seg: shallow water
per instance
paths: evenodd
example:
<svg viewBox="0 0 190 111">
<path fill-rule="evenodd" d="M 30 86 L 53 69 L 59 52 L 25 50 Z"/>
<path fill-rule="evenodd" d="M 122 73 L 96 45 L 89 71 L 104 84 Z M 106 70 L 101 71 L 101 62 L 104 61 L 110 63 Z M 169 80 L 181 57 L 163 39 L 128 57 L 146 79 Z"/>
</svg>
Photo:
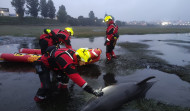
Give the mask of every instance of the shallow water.
<svg viewBox="0 0 190 111">
<path fill-rule="evenodd" d="M 150 46 L 149 50 L 154 50 L 158 52 L 153 54 L 154 55 L 165 60 L 170 64 L 184 66 L 184 65 L 188 65 L 190 62 L 190 50 L 189 52 L 190 44 L 190 38 L 189 34 L 149 34 L 145 35 L 121 35 L 118 41 L 119 42 L 135 42 L 147 44 Z M 38 43 L 39 42 L 34 39 L 36 38 L 31 38 L 27 41 L 27 37 L 15 38 L 12 41 L 11 37 L 1 37 L 0 42 L 0 52 L 3 53 L 11 53 L 18 52 L 18 49 L 23 48 L 39 48 Z M 105 48 L 104 44 L 105 38 L 103 37 L 95 37 L 93 38 L 72 38 L 71 43 L 74 49 L 77 49 L 81 47 L 96 48 L 101 48 L 105 53 Z M 116 46 L 116 52 L 119 54 L 123 52 L 121 51 L 117 51 L 120 47 Z M 188 48 L 180 47 L 178 46 L 185 46 Z M 105 58 L 104 54 L 102 57 Z M 5 44 L 8 42 L 7 46 Z"/>
<path fill-rule="evenodd" d="M 190 63 L 190 53 L 189 49 L 182 47 L 178 47 L 184 45 L 189 47 L 190 49 L 190 38 L 189 34 L 149 34 L 145 35 L 121 35 L 118 41 L 119 42 L 136 42 L 146 44 L 147 44 L 151 47 L 147 49 L 157 51 L 157 53 L 154 53 L 154 55 L 166 61 L 170 64 L 182 66 L 187 65 Z M 74 39 L 73 38 L 72 43 L 74 46 L 73 48 L 77 49 L 79 47 L 88 47 L 95 48 L 97 47 L 103 49 L 103 53 L 105 51 L 105 47 L 103 46 L 105 39 L 104 37 L 99 37 L 97 38 L 92 38 Z M 120 47 L 116 46 L 116 49 L 119 50 L 119 48 Z M 122 51 L 118 51 L 117 53 L 122 53 Z M 179 46 L 174 46 L 177 45 Z M 104 55 L 103 57 L 105 57 Z M 80 44 L 81 43 L 83 44 Z"/>
<path fill-rule="evenodd" d="M 101 88 L 113 83 L 132 82 L 137 82 L 142 80 L 147 77 L 152 75 L 156 76 L 156 82 L 153 86 L 147 93 L 146 98 L 155 100 L 167 104 L 185 107 L 189 107 L 190 101 L 190 84 L 182 80 L 174 74 L 170 74 L 166 73 L 156 70 L 149 69 L 125 70 L 115 71 L 114 68 L 105 68 L 104 64 L 105 58 L 105 48 L 104 44 L 105 38 L 101 37 L 95 38 L 72 38 L 71 42 L 74 49 L 81 47 L 101 48 L 103 52 L 101 56 L 101 60 L 93 65 L 82 67 L 78 69 L 83 78 L 92 86 L 96 88 Z M 35 95 L 37 90 L 40 86 L 40 82 L 38 76 L 34 72 L 32 65 L 9 63 L 0 63 L 0 102 L 1 100 L 0 109 L 2 111 L 24 111 L 39 111 L 44 110 L 49 111 L 53 110 L 57 111 L 61 110 L 68 111 L 75 111 L 81 109 L 84 104 L 93 96 L 88 94 L 76 85 L 72 86 L 72 81 L 70 81 L 70 96 L 60 95 L 43 104 L 36 104 L 33 100 L 34 95 Z M 183 65 L 187 65 L 189 61 L 188 57 L 189 53 L 186 49 L 182 47 L 178 47 L 174 45 L 170 45 L 167 43 L 172 43 L 180 45 L 190 45 L 187 43 L 172 42 L 167 40 L 175 40 L 190 41 L 189 35 L 185 34 L 151 34 L 149 35 L 122 35 L 118 42 L 126 42 L 124 41 L 145 43 L 150 45 L 150 50 L 160 51 L 163 55 L 156 54 L 157 56 L 167 61 L 171 64 Z M 39 47 L 35 38 L 30 38 L 27 43 L 22 42 L 28 38 L 22 38 L 0 37 L 0 53 L 11 53 L 18 52 L 18 49 L 23 48 L 37 48 Z M 118 45 L 115 50 L 118 55 L 124 53 Z M 5 41 L 9 41 L 7 45 Z M 122 62 L 121 60 L 116 62 Z M 178 58 L 179 54 L 181 56 Z"/>
<path fill-rule="evenodd" d="M 121 42 L 125 41 L 132 42 L 138 42 L 147 44 L 150 46 L 149 50 L 154 50 L 160 52 L 156 54 L 157 53 L 153 54 L 163 59 L 170 63 L 170 64 L 184 66 L 184 65 L 188 65 L 190 62 L 190 53 L 188 49 L 181 47 L 174 46 L 177 45 L 181 45 L 190 46 L 190 38 L 189 34 L 150 34 L 146 35 L 123 35 L 121 36 L 119 41 Z M 169 44 L 171 43 L 174 44 L 174 45 Z"/>
</svg>

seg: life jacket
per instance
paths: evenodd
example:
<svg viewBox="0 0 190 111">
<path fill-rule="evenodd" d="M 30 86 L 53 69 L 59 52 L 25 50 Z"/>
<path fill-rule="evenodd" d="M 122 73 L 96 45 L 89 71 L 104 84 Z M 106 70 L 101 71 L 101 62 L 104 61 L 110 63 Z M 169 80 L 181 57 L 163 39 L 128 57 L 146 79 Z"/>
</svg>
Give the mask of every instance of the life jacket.
<svg viewBox="0 0 190 111">
<path fill-rule="evenodd" d="M 63 31 L 61 31 L 57 34 L 58 40 L 60 44 L 63 43 L 65 44 L 66 48 L 72 48 L 70 41 L 70 37 L 69 33 L 65 30 Z"/>
<path fill-rule="evenodd" d="M 76 64 L 77 62 L 76 55 L 75 54 L 75 50 L 73 49 L 62 48 L 58 49 L 54 52 L 53 53 L 51 56 L 53 58 L 57 59 L 59 57 L 63 59 L 64 61 L 64 67 L 62 63 L 62 66 L 60 68 L 60 69 L 64 69 L 65 68 L 70 64 Z"/>
<path fill-rule="evenodd" d="M 63 30 L 58 29 L 54 29 L 52 30 L 57 36 L 58 33 L 62 31 Z"/>
<path fill-rule="evenodd" d="M 109 24 L 106 30 L 106 34 L 108 39 L 111 40 L 118 39 L 119 36 L 118 31 L 118 27 L 113 21 L 112 19 L 109 23 Z M 111 32 L 110 34 L 110 30 L 114 30 Z M 114 38 L 115 37 L 117 38 Z"/>
<path fill-rule="evenodd" d="M 62 70 L 60 71 L 65 72 L 61 74 L 66 74 L 69 78 L 79 86 L 81 87 L 85 87 L 87 83 L 78 73 L 77 70 L 76 70 L 74 65 L 76 60 L 77 60 L 75 55 L 75 51 L 74 49 L 60 48 L 61 49 L 53 50 L 51 57 L 49 54 L 47 57 L 45 53 L 41 58 L 41 61 L 47 66 L 45 67 L 50 67 L 50 65 L 48 59 L 50 58 L 59 66 L 59 70 Z"/>
<path fill-rule="evenodd" d="M 46 40 L 48 42 L 48 46 L 50 46 L 54 45 L 54 41 L 53 40 L 50 36 L 51 35 L 46 34 L 42 34 L 40 37 L 40 39 Z"/>
<path fill-rule="evenodd" d="M 70 39 L 70 37 L 69 33 L 65 30 L 64 31 L 60 31 L 58 34 L 66 36 L 63 38 L 62 36 L 58 36 L 59 40 L 61 41 Z"/>
<path fill-rule="evenodd" d="M 75 54 L 75 50 L 74 49 L 60 48 L 61 49 L 57 49 L 54 53 L 53 51 L 53 55 L 50 56 L 53 58 L 55 58 L 56 62 L 59 67 L 59 69 L 63 71 L 71 80 L 72 78 L 72 81 L 76 83 L 78 86 L 83 87 L 87 84 L 86 82 L 78 73 L 75 66 L 74 67 L 75 62 L 76 64 L 77 58 Z"/>
</svg>

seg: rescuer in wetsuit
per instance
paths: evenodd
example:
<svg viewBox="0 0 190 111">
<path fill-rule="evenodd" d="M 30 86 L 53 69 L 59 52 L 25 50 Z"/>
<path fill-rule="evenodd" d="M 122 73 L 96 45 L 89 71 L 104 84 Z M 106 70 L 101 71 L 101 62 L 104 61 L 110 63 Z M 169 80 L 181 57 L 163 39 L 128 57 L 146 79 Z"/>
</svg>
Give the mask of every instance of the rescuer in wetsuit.
<svg viewBox="0 0 190 111">
<path fill-rule="evenodd" d="M 64 31 L 63 31 L 59 29 L 49 30 L 51 29 L 44 29 L 44 35 L 43 33 L 40 37 L 39 44 L 41 49 L 41 53 L 44 54 L 46 50 L 49 46 L 53 46 L 54 45 L 58 47 L 59 47 L 59 44 L 64 43 L 67 49 L 68 48 L 72 48 L 70 40 L 71 37 L 69 37 L 74 35 L 74 32 L 72 28 L 68 27 L 66 27 Z"/>
<path fill-rule="evenodd" d="M 66 27 L 63 31 L 59 29 L 54 29 L 53 31 L 57 36 L 59 43 L 59 44 L 63 44 L 61 43 L 65 44 L 65 47 L 68 48 L 72 48 L 70 38 L 71 40 L 71 36 L 74 36 L 74 32 L 72 28 L 70 27 Z"/>
<path fill-rule="evenodd" d="M 39 43 L 41 50 L 41 54 L 45 54 L 46 51 L 49 46 L 57 45 L 58 43 L 58 39 L 56 35 L 52 30 L 48 29 L 44 29 L 44 35 L 43 33 L 40 37 Z"/>
<path fill-rule="evenodd" d="M 104 22 L 107 24 L 106 35 L 106 40 L 104 45 L 106 45 L 106 52 L 107 62 L 108 64 L 111 59 L 112 58 L 116 58 L 116 56 L 113 50 L 115 47 L 117 40 L 119 37 L 118 31 L 118 27 L 114 22 L 111 16 L 107 16 L 104 18 Z"/>
<path fill-rule="evenodd" d="M 87 83 L 78 73 L 76 69 L 75 65 L 79 65 L 80 66 L 85 65 L 85 63 L 90 61 L 91 60 L 89 51 L 84 49 L 79 49 L 76 51 L 72 49 L 64 48 L 56 49 L 55 45 L 50 47 L 49 46 L 46 52 L 39 60 L 35 62 L 36 66 L 35 64 L 36 71 L 39 75 L 39 76 L 41 83 L 41 88 L 39 88 L 34 99 L 37 102 L 41 101 L 47 98 L 47 97 L 50 93 L 50 82 L 51 84 L 50 77 L 50 70 L 54 70 L 56 68 L 62 72 L 62 75 L 59 83 L 58 88 L 67 88 L 67 84 L 69 80 L 69 78 L 79 86 L 83 88 L 86 92 L 93 94 L 96 96 L 102 96 L 103 94 L 103 92 L 93 90 Z"/>
</svg>

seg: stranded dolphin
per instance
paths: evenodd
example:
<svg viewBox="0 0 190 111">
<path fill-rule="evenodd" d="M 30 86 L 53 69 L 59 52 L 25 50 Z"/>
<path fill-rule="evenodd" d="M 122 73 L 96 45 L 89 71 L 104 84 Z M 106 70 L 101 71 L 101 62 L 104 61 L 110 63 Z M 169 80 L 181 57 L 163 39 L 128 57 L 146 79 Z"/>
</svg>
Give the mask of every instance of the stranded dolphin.
<svg viewBox="0 0 190 111">
<path fill-rule="evenodd" d="M 156 77 L 152 76 L 151 76 L 137 83 L 122 83 L 117 85 L 113 85 L 103 88 L 102 90 L 104 93 L 104 95 L 100 97 L 96 97 L 91 99 L 87 104 L 81 111 L 114 111 L 118 108 L 125 103 L 138 98 L 141 97 L 145 96 L 146 92 L 150 89 L 155 82 L 149 82 L 147 81 L 151 79 Z"/>
</svg>

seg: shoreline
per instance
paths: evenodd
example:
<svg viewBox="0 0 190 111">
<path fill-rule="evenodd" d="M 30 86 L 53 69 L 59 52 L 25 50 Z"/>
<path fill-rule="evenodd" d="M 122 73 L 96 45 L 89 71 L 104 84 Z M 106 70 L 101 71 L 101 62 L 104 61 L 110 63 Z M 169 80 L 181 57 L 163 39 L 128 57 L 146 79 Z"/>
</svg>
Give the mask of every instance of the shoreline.
<svg viewBox="0 0 190 111">
<path fill-rule="evenodd" d="M 122 35 L 136 35 L 153 34 L 165 34 L 186 33 L 190 33 L 190 27 L 180 26 L 126 26 L 124 27 L 119 27 L 119 34 Z M 37 37 L 39 38 L 42 33 L 44 28 L 57 29 L 63 29 L 68 26 L 45 26 L 27 25 L 0 25 L 0 36 L 8 36 L 6 35 L 17 37 Z M 105 34 L 106 26 L 72 26 L 73 30 L 74 30 L 74 34 L 76 38 L 82 38 L 97 37 L 106 36 Z"/>
</svg>

